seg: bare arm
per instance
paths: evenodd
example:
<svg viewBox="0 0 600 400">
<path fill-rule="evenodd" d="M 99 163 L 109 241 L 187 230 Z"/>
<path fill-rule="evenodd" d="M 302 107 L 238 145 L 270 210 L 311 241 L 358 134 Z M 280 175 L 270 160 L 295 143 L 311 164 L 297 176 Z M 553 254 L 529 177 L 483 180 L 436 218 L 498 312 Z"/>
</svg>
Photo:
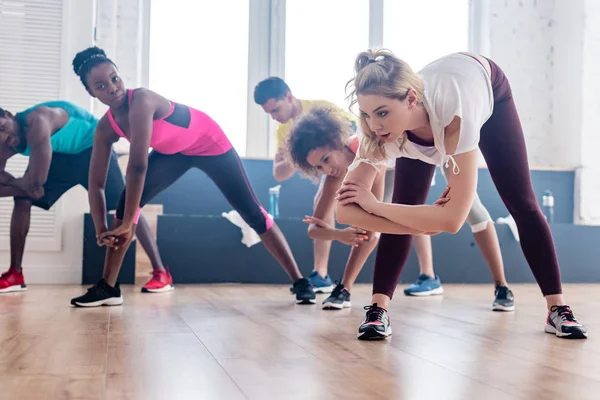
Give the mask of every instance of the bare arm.
<svg viewBox="0 0 600 400">
<path fill-rule="evenodd" d="M 18 187 L 10 185 L 2 184 L 0 184 L 0 197 L 30 197 L 28 193 Z"/>
<path fill-rule="evenodd" d="M 419 231 L 389 220 L 380 216 L 373 215 L 359 206 L 355 204 L 342 205 L 338 203 L 336 210 L 336 218 L 339 223 L 353 225 L 370 231 L 393 234 L 421 234 L 425 231 Z M 364 188 L 371 188 L 378 173 L 373 166 L 365 163 L 361 163 L 353 170 L 348 173 L 345 179 L 359 182 Z"/>
<path fill-rule="evenodd" d="M 449 194 L 450 200 L 442 207 L 431 205 L 424 205 L 414 206 L 394 204 L 377 203 L 370 212 L 395 222 L 404 224 L 419 231 L 456 233 L 462 227 L 472 205 L 476 190 L 477 182 L 477 151 L 473 151 L 455 156 L 454 158 L 460 170 L 459 174 L 454 174 L 451 167 L 448 175 L 448 184 L 451 189 Z"/>
<path fill-rule="evenodd" d="M 141 200 L 148 164 L 148 155 L 152 133 L 152 124 L 154 114 L 158 108 L 161 98 L 151 91 L 145 90 L 139 90 L 134 97 L 131 106 L 129 113 L 130 137 L 130 150 L 129 159 L 126 171 L 126 195 L 124 216 L 122 225 L 129 228 L 133 225 Z"/>
<path fill-rule="evenodd" d="M 97 235 L 108 230 L 106 208 L 105 192 L 104 192 L 111 153 L 113 143 L 118 140 L 118 136 L 111 128 L 105 115 L 98 124 L 96 128 L 88 178 L 88 197 L 90 205 L 90 209 Z"/>
<path fill-rule="evenodd" d="M 293 164 L 285 157 L 285 151 L 283 147 L 280 147 L 276 153 L 273 165 L 273 176 L 276 181 L 281 182 L 289 179 L 293 176 L 295 172 L 295 168 Z"/>
<path fill-rule="evenodd" d="M 36 115 L 32 115 L 27 131 L 27 143 L 30 149 L 28 169 L 22 179 L 17 179 L 18 183 L 18 187 L 26 191 L 32 198 L 40 198 L 43 194 L 43 187 L 46 182 L 52 158 L 52 148 L 50 140 L 53 130 L 53 121 L 47 116 L 42 113 L 36 113 Z"/>
<path fill-rule="evenodd" d="M 336 191 L 338 190 L 342 182 L 342 178 L 330 176 L 326 176 L 323 184 L 319 188 L 313 217 L 323 221 L 327 215 L 329 215 L 334 212 Z M 326 227 L 320 224 L 310 223 L 308 230 L 308 235 L 311 239 L 330 240 L 338 240 L 340 231 L 334 227 Z"/>
<path fill-rule="evenodd" d="M 11 181 L 16 178 L 5 170 L 7 161 L 11 157 L 17 153 L 13 148 L 6 146 L 0 146 L 0 184 L 6 184 Z"/>
<path fill-rule="evenodd" d="M 7 160 L 16 153 L 13 149 L 6 146 L 2 146 L 0 153 L 0 197 L 30 197 L 25 191 L 17 186 L 10 185 L 12 182 L 16 180 L 16 178 L 5 170 Z"/>
</svg>

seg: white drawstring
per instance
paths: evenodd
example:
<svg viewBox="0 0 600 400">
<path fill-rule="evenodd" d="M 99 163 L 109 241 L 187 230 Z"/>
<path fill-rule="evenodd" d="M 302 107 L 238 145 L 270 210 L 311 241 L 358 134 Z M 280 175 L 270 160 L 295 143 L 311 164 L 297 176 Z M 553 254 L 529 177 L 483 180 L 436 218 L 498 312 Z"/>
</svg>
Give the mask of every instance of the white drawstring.
<svg viewBox="0 0 600 400">
<path fill-rule="evenodd" d="M 454 175 L 457 175 L 460 171 L 460 169 L 453 156 L 451 155 L 447 155 L 446 157 L 445 164 L 445 168 L 448 169 L 449 165 L 449 161 L 452 161 L 453 165 L 452 171 Z"/>
</svg>

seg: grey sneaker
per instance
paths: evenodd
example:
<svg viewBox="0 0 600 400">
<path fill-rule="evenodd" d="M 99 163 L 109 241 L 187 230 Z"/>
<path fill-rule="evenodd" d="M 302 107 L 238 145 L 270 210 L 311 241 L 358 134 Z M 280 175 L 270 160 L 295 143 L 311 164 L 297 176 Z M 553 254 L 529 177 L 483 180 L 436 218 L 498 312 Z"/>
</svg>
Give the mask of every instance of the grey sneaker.
<svg viewBox="0 0 600 400">
<path fill-rule="evenodd" d="M 515 308 L 514 303 L 514 296 L 512 292 L 508 287 L 504 286 L 497 286 L 495 290 L 495 299 L 492 307 L 493 311 L 514 311 Z"/>
<path fill-rule="evenodd" d="M 365 319 L 359 328 L 358 339 L 363 340 L 380 340 L 389 337 L 392 333 L 389 318 L 385 309 L 378 307 L 377 303 L 372 304 L 374 305 L 364 307 L 367 311 Z"/>
<path fill-rule="evenodd" d="M 334 289 L 329 297 L 323 301 L 322 305 L 322 309 L 332 309 L 330 310 L 348 308 L 351 308 L 350 293 L 344 288 L 344 284 L 338 283 Z"/>
<path fill-rule="evenodd" d="M 561 338 L 576 339 L 583 339 L 587 338 L 587 329 L 576 320 L 572 311 L 569 306 L 564 305 L 560 306 L 552 306 L 547 318 L 545 328 L 545 332 L 552 333 Z"/>
</svg>

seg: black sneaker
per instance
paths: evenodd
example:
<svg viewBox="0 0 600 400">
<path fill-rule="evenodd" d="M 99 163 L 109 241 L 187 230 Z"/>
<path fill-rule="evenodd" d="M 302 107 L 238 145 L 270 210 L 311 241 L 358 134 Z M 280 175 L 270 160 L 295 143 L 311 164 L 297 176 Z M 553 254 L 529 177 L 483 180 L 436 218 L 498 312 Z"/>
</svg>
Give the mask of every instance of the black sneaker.
<svg viewBox="0 0 600 400">
<path fill-rule="evenodd" d="M 564 305 L 562 306 L 552 306 L 548 314 L 545 327 L 545 332 L 555 334 L 557 337 L 571 339 L 583 339 L 587 338 L 587 328 L 578 322 L 569 306 Z"/>
<path fill-rule="evenodd" d="M 333 310 L 347 308 L 351 308 L 350 293 L 344 288 L 344 284 L 338 283 L 333 290 L 331 294 L 328 298 L 323 301 L 322 305 L 322 309 L 329 309 Z"/>
<path fill-rule="evenodd" d="M 88 289 L 87 293 L 79 297 L 74 298 L 71 300 L 71 304 L 78 307 L 94 307 L 106 305 L 107 306 L 114 306 L 123 304 L 123 299 L 118 282 L 114 288 L 107 284 L 103 278 L 99 282 L 92 287 Z"/>
<path fill-rule="evenodd" d="M 365 319 L 359 328 L 358 339 L 363 340 L 377 340 L 384 339 L 392 334 L 392 331 L 386 309 L 378 307 L 377 303 L 375 303 L 371 306 L 366 306 L 363 308 L 367 311 Z"/>
<path fill-rule="evenodd" d="M 314 292 L 313 288 L 310 282 L 305 278 L 301 278 L 294 282 L 293 287 L 296 298 L 296 304 L 316 304 L 316 296 Z"/>
<path fill-rule="evenodd" d="M 504 286 L 497 286 L 495 290 L 495 299 L 492 307 L 493 311 L 515 311 L 514 300 L 514 296 L 512 292 L 508 287 Z"/>
</svg>

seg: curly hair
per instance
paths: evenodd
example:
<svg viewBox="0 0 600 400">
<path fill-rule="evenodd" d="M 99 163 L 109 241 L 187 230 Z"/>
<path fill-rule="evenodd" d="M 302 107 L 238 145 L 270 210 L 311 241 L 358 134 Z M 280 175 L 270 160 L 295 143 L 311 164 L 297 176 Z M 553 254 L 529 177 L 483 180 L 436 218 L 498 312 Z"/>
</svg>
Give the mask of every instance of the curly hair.
<svg viewBox="0 0 600 400">
<path fill-rule="evenodd" d="M 286 145 L 286 149 L 289 154 L 294 165 L 305 176 L 314 181 L 318 181 L 322 173 L 310 164 L 307 159 L 312 150 L 323 147 L 334 150 L 343 150 L 355 130 L 355 125 L 346 119 L 338 116 L 334 113 L 332 109 L 321 107 L 314 107 L 300 117 L 294 125 L 288 137 Z"/>
</svg>

